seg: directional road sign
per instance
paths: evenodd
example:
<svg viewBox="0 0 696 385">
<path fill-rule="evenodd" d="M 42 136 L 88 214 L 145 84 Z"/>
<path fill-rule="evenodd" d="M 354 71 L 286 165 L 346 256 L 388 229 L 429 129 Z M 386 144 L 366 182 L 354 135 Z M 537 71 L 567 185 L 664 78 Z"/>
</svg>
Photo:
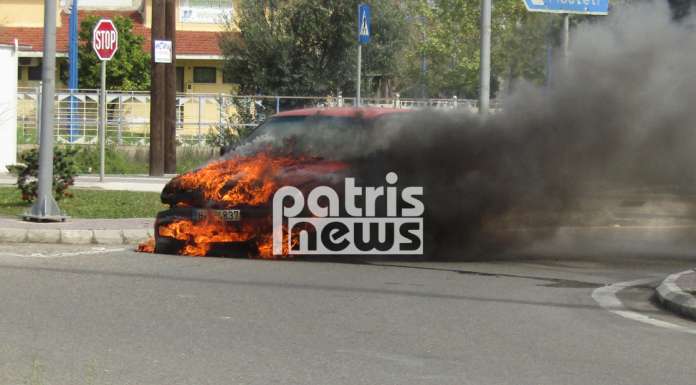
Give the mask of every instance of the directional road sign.
<svg viewBox="0 0 696 385">
<path fill-rule="evenodd" d="M 608 0 L 523 0 L 528 11 L 533 12 L 539 12 L 562 13 L 566 14 L 571 13 L 579 14 L 602 15 L 608 15 Z"/>
</svg>

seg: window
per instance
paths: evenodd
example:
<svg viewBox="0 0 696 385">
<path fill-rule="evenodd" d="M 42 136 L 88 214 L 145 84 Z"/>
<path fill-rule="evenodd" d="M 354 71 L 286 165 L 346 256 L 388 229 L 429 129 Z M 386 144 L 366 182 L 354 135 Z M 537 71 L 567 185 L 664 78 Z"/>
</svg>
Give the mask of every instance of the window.
<svg viewBox="0 0 696 385">
<path fill-rule="evenodd" d="M 217 69 L 214 67 L 195 67 L 194 70 L 193 77 L 194 83 L 217 83 Z"/>
<path fill-rule="evenodd" d="M 17 74 L 18 72 L 17 79 L 19 81 L 23 80 L 22 79 L 22 75 L 23 67 L 19 66 L 16 68 L 18 69 Z"/>
<path fill-rule="evenodd" d="M 228 17 L 232 15 L 233 7 L 231 0 L 180 0 L 180 11 L 179 13 L 181 22 L 196 23 L 206 23 L 217 24 L 223 22 L 225 17 Z"/>
<path fill-rule="evenodd" d="M 41 81 L 42 79 L 42 66 L 40 65 L 36 66 L 28 67 L 28 80 L 31 81 Z"/>
</svg>

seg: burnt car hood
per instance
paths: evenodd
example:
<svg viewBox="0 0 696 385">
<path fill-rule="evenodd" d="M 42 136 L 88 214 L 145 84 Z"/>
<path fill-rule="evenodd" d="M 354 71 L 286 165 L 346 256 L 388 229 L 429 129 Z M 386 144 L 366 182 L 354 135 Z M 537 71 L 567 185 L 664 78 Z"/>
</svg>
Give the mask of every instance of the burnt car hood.
<svg viewBox="0 0 696 385">
<path fill-rule="evenodd" d="M 171 180 L 164 188 L 161 194 L 162 203 L 175 207 L 187 207 L 220 209 L 250 206 L 244 203 L 236 204 L 231 202 L 211 199 L 207 191 L 209 185 L 214 184 L 220 193 L 224 194 L 226 190 L 234 189 L 242 173 L 222 173 L 215 176 L 219 181 L 227 180 L 223 183 L 202 183 L 192 187 L 190 182 L 192 178 L 212 178 L 204 173 L 205 167 L 180 175 Z M 271 174 L 265 174 L 264 178 L 270 178 L 277 189 L 284 186 L 293 186 L 303 191 L 308 191 L 317 186 L 337 186 L 342 183 L 348 172 L 349 167 L 347 163 L 314 158 L 293 161 L 292 164 L 284 165 L 273 170 Z M 264 206 L 270 204 L 270 199 L 258 205 Z"/>
</svg>

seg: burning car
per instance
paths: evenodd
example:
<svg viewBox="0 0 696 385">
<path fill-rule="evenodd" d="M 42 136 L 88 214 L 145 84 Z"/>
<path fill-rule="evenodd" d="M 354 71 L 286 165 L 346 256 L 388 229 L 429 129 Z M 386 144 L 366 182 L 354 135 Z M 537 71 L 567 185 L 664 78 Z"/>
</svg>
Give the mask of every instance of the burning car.
<svg viewBox="0 0 696 385">
<path fill-rule="evenodd" d="M 359 153 L 362 143 L 370 138 L 370 133 L 396 114 L 403 116 L 405 110 L 385 108 L 309 108 L 280 113 L 270 118 L 256 129 L 243 144 L 221 158 L 193 171 L 180 175 L 169 182 L 162 191 L 161 200 L 171 208 L 156 215 L 154 252 L 198 256 L 211 255 L 258 256 L 264 258 L 273 258 L 272 247 L 272 212 L 271 201 L 276 190 L 284 186 L 293 186 L 305 192 L 319 186 L 334 186 L 340 184 L 355 166 L 346 155 Z"/>
</svg>

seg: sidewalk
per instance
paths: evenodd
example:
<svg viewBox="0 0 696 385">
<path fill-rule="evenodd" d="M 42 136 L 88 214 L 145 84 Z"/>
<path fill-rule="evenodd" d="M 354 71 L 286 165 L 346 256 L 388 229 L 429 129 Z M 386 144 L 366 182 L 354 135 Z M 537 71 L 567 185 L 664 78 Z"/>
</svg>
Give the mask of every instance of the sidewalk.
<svg viewBox="0 0 696 385">
<path fill-rule="evenodd" d="M 144 241 L 153 236 L 154 224 L 154 218 L 108 219 L 87 219 L 71 218 L 65 222 L 41 223 L 24 221 L 18 218 L 10 217 L 0 217 L 0 242 L 15 242 L 77 244 L 137 244 Z M 105 177 L 104 182 L 99 182 L 99 176 L 91 175 L 84 175 L 76 177 L 75 188 L 112 190 L 141 191 L 146 192 L 161 192 L 165 185 L 173 176 L 153 177 L 142 175 L 125 176 L 119 175 L 110 175 Z M 8 174 L 0 174 L 0 186 L 9 186 L 16 184 L 16 178 Z"/>
<path fill-rule="evenodd" d="M 115 190 L 154 192 L 161 192 L 165 185 L 174 175 L 169 175 L 162 177 L 152 177 L 145 175 L 106 175 L 103 182 L 99 182 L 99 175 L 82 175 L 77 177 L 75 182 L 74 187 L 79 188 L 92 189 Z M 0 186 L 5 185 L 14 185 L 16 182 L 16 177 L 6 173 L 0 175 Z"/>
<path fill-rule="evenodd" d="M 148 218 L 118 219 L 71 219 L 65 222 L 40 223 L 23 221 L 17 218 L 5 217 L 0 217 L 0 242 L 6 242 L 21 243 L 25 242 L 34 243 L 89 244 L 138 244 L 152 237 L 154 228 L 154 219 Z"/>
<path fill-rule="evenodd" d="M 686 317 L 696 321 L 696 270 L 693 269 L 669 275 L 656 290 L 656 294 L 659 301 L 667 308 Z"/>
</svg>

